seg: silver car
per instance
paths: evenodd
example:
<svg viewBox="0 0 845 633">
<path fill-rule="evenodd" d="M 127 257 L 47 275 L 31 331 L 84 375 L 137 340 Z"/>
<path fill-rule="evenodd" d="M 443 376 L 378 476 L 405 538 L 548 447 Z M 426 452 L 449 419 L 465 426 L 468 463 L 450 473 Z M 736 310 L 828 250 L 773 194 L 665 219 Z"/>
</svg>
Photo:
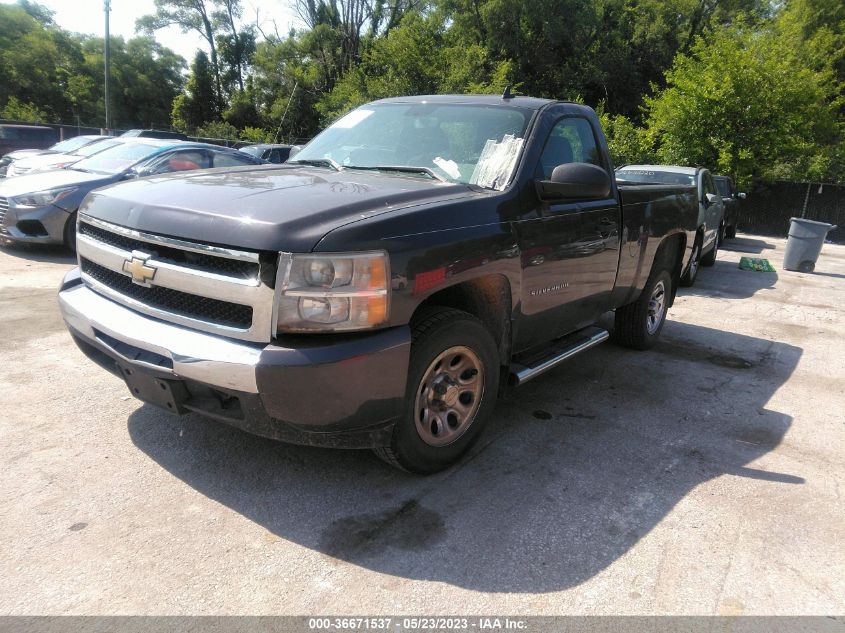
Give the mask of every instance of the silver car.
<svg viewBox="0 0 845 633">
<path fill-rule="evenodd" d="M 629 165 L 616 170 L 617 180 L 631 183 L 689 185 L 696 188 L 699 207 L 698 228 L 689 265 L 681 279 L 681 284 L 687 286 L 693 285 L 700 266 L 714 266 L 719 245 L 724 237 L 725 227 L 725 205 L 717 189 L 710 171 L 703 168 L 668 165 Z"/>
</svg>

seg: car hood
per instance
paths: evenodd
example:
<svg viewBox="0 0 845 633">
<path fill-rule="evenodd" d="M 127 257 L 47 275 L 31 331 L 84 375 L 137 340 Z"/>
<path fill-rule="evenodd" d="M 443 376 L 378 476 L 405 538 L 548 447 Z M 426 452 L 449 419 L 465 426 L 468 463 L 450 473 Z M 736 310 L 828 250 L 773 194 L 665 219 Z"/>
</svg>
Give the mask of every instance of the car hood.
<svg viewBox="0 0 845 633">
<path fill-rule="evenodd" d="M 465 185 L 438 182 L 414 176 L 395 176 L 382 173 L 347 170 L 336 172 L 327 169 L 298 166 L 268 166 L 204 171 L 136 179 L 97 191 L 86 199 L 81 211 L 103 220 L 134 229 L 201 242 L 257 250 L 308 252 L 329 231 L 354 221 L 414 205 L 479 195 Z"/>
<path fill-rule="evenodd" d="M 27 149 L 18 150 L 5 154 L 4 158 L 9 158 L 12 160 L 18 160 L 35 156 L 43 154 L 49 154 L 56 153 L 49 150 Z"/>
<path fill-rule="evenodd" d="M 91 188 L 113 181 L 114 176 L 84 172 L 73 170 L 56 170 L 31 174 L 27 174 L 5 179 L 0 182 L 0 196 L 8 197 L 76 185 L 87 185 Z"/>
</svg>

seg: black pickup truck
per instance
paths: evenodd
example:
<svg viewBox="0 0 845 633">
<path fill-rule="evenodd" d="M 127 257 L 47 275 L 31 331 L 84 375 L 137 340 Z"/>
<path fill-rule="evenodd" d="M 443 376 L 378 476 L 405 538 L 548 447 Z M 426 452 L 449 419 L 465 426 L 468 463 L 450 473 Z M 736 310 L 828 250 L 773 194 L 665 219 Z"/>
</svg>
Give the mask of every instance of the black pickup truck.
<svg viewBox="0 0 845 633">
<path fill-rule="evenodd" d="M 595 323 L 601 315 L 615 309 L 614 338 L 623 345 L 644 350 L 656 341 L 690 258 L 699 210 L 693 186 L 618 185 L 599 121 L 591 108 L 571 103 L 507 96 L 428 96 L 385 99 L 354 110 L 318 135 L 291 163 L 137 179 L 93 192 L 78 211 L 78 267 L 66 276 L 58 297 L 69 332 L 86 355 L 122 377 L 136 397 L 175 413 L 197 412 L 263 436 L 310 445 L 374 449 L 386 461 L 415 473 L 433 472 L 455 462 L 479 435 L 501 389 L 524 382 L 612 335 Z"/>
</svg>

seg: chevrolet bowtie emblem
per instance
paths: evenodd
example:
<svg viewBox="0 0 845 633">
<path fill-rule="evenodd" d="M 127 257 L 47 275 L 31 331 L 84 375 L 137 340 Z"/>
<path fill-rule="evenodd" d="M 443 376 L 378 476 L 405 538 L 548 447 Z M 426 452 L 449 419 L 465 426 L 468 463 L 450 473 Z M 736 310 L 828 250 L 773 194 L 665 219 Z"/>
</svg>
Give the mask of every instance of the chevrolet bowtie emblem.
<svg viewBox="0 0 845 633">
<path fill-rule="evenodd" d="M 125 260 L 122 267 L 123 271 L 130 274 L 134 283 L 144 286 L 149 287 L 149 282 L 153 280 L 157 271 L 156 267 L 146 264 L 151 255 L 138 251 L 133 251 L 130 259 Z"/>
</svg>

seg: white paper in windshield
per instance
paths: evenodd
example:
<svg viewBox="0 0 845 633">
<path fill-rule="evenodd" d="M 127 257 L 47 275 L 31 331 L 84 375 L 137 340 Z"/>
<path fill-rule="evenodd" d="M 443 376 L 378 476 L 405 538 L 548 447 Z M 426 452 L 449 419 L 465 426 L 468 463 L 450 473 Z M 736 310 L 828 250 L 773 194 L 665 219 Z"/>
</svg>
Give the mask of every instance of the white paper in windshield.
<svg viewBox="0 0 845 633">
<path fill-rule="evenodd" d="M 374 113 L 374 110 L 356 109 L 351 112 L 336 122 L 330 127 L 337 128 L 341 128 L 346 129 L 354 127 Z"/>
<path fill-rule="evenodd" d="M 506 187 L 520 151 L 523 145 L 523 139 L 510 135 L 505 135 L 500 143 L 490 138 L 486 143 L 473 173 L 469 183 L 485 188 L 502 190 Z"/>
</svg>

